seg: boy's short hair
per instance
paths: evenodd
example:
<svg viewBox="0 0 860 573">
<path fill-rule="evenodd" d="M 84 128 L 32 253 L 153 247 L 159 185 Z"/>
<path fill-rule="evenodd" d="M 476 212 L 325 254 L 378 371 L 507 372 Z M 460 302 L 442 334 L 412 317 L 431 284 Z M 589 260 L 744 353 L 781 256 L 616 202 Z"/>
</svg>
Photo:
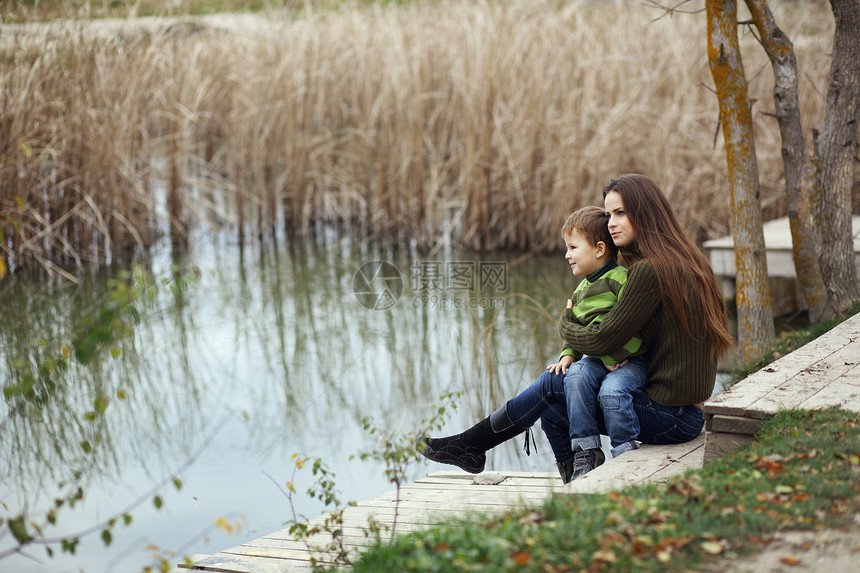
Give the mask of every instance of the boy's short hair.
<svg viewBox="0 0 860 573">
<path fill-rule="evenodd" d="M 617 256 L 618 249 L 614 243 L 608 229 L 609 218 L 604 209 L 594 206 L 587 206 L 579 209 L 568 216 L 561 229 L 562 236 L 566 238 L 576 230 L 593 245 L 603 241 L 611 257 Z"/>
</svg>

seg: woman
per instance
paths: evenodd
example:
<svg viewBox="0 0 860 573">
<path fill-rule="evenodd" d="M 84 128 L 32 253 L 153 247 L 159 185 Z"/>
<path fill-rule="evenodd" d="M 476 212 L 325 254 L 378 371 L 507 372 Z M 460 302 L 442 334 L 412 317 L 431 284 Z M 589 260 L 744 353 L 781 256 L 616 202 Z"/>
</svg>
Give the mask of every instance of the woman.
<svg viewBox="0 0 860 573">
<path fill-rule="evenodd" d="M 732 343 L 721 293 L 706 257 L 684 231 L 666 197 L 654 181 L 644 175 L 628 174 L 612 180 L 603 192 L 610 233 L 628 265 L 628 280 L 618 301 L 599 324 L 579 325 L 568 308 L 563 311 L 559 321 L 559 333 L 569 345 L 590 355 L 605 355 L 616 351 L 637 334 L 648 349 L 648 381 L 645 389 L 634 392 L 633 403 L 640 425 L 639 442 L 663 445 L 688 441 L 699 435 L 703 426 L 702 403 L 713 393 L 718 359 L 728 351 Z M 422 438 L 418 450 L 430 460 L 455 465 L 474 474 L 483 471 L 487 450 L 531 427 L 538 418 L 550 443 L 563 481 L 580 474 L 603 461 L 583 451 L 571 450 L 564 378 L 558 371 L 547 370 L 528 388 L 484 420 L 460 434 L 442 438 Z M 596 408 L 598 419 L 603 414 Z"/>
</svg>

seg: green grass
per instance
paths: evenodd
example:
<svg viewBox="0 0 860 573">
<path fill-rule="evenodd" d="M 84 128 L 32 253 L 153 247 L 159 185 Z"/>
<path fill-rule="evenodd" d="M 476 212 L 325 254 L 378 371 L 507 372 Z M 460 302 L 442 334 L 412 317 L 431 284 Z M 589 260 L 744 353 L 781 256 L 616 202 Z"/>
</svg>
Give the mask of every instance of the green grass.
<svg viewBox="0 0 860 573">
<path fill-rule="evenodd" d="M 353 570 L 357 573 L 382 570 L 434 572 L 463 571 L 522 571 L 559 572 L 617 570 L 656 571 L 686 571 L 718 556 L 730 559 L 761 547 L 779 530 L 808 530 L 844 526 L 860 507 L 860 415 L 836 409 L 812 412 L 784 411 L 762 425 L 756 442 L 732 455 L 672 479 L 669 483 L 630 488 L 599 495 L 557 495 L 541 507 L 489 518 L 483 517 L 443 524 L 431 529 L 397 537 L 392 544 L 375 546 L 362 555 Z"/>
</svg>

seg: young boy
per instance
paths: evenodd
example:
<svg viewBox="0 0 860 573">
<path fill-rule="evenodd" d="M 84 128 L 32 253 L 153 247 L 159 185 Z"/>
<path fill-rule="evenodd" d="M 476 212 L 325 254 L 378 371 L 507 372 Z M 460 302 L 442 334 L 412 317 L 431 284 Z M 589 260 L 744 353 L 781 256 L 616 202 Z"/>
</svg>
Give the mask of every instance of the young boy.
<svg viewBox="0 0 860 573">
<path fill-rule="evenodd" d="M 639 422 L 632 405 L 633 390 L 644 388 L 647 378 L 647 364 L 642 340 L 634 337 L 621 349 L 610 356 L 589 357 L 566 345 L 558 362 L 546 368 L 557 374 L 565 374 L 564 380 L 573 459 L 558 464 L 562 479 L 566 483 L 601 465 L 605 460 L 600 441 L 600 430 L 604 429 L 611 441 L 613 458 L 638 446 Z M 620 296 L 627 278 L 627 271 L 616 262 L 618 251 L 608 230 L 608 219 L 604 210 L 594 206 L 582 208 L 571 214 L 561 228 L 567 251 L 565 256 L 575 276 L 584 277 L 575 290 L 567 305 L 579 323 L 585 325 L 600 322 Z"/>
</svg>

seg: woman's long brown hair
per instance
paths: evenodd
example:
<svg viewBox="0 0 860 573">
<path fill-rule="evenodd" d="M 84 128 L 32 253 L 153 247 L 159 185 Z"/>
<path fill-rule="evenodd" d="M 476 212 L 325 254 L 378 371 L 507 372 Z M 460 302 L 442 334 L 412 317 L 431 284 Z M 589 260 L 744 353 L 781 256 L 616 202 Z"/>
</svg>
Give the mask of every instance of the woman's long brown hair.
<svg viewBox="0 0 860 573">
<path fill-rule="evenodd" d="M 678 221 L 674 211 L 661 189 L 652 179 L 640 174 L 626 174 L 610 181 L 603 191 L 604 199 L 611 190 L 620 193 L 625 211 L 632 224 L 635 235 L 635 247 L 641 256 L 650 260 L 653 265 L 660 285 L 663 301 L 675 310 L 684 328 L 690 336 L 697 337 L 697 333 L 692 332 L 691 308 L 688 296 L 698 294 L 703 326 L 715 357 L 722 357 L 733 343 L 728 327 L 725 305 L 712 269 L 706 257 L 690 238 Z M 688 289 L 688 280 L 692 281 L 692 293 Z"/>
</svg>

